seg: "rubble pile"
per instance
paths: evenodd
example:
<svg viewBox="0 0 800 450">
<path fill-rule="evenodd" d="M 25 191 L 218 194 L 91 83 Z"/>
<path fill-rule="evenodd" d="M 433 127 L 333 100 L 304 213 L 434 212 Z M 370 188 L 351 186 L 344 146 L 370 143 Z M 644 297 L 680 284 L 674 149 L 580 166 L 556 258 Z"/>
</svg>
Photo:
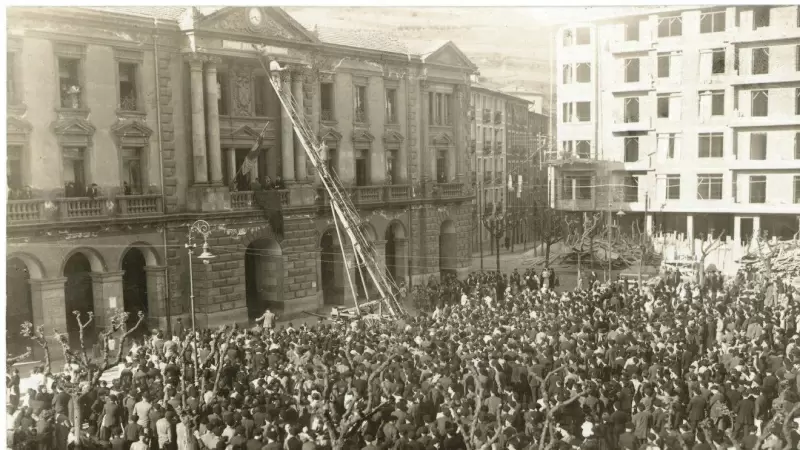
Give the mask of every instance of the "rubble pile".
<svg viewBox="0 0 800 450">
<path fill-rule="evenodd" d="M 790 279 L 794 277 L 800 277 L 800 241 L 796 240 L 783 240 L 772 242 L 762 242 L 759 246 L 753 245 L 747 255 L 741 258 L 740 262 L 745 269 L 760 272 L 766 272 L 765 261 L 770 261 L 771 269 L 771 274 Z"/>
</svg>

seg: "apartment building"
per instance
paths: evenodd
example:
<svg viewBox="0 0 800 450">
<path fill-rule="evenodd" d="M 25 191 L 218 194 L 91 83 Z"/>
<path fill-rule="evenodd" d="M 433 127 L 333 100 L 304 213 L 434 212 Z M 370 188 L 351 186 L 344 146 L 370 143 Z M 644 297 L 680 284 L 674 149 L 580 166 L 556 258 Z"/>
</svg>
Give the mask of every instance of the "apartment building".
<svg viewBox="0 0 800 450">
<path fill-rule="evenodd" d="M 781 238 L 796 233 L 800 211 L 800 12 L 796 6 L 716 6 L 699 8 L 669 8 L 586 23 L 569 24 L 557 33 L 557 148 L 550 155 L 550 205 L 566 211 L 624 211 L 625 221 L 638 220 L 648 231 L 682 232 L 691 237 L 722 230 L 741 243 L 761 229 Z"/>
<path fill-rule="evenodd" d="M 8 124 L 7 286 L 8 329 L 14 331 L 23 320 L 78 336 L 72 311 L 94 312 L 96 330 L 106 326 L 111 309 L 145 313 L 149 326 L 163 326 L 178 316 L 187 323 L 193 294 L 197 324 L 247 323 L 269 307 L 284 314 L 353 302 L 347 279 L 359 284 L 358 261 L 346 245 L 343 253 L 326 196 L 251 45 L 264 45 L 283 67 L 282 86 L 293 93 L 315 132 L 328 147 L 328 165 L 336 172 L 362 215 L 364 230 L 394 280 L 417 283 L 444 272 L 466 273 L 470 263 L 469 242 L 455 238 L 468 233 L 473 209 L 467 159 L 470 77 L 477 67 L 451 42 L 415 52 L 379 33 L 324 29 L 307 30 L 279 8 L 91 7 L 86 8 L 12 8 L 8 10 Z M 190 227 L 198 218 L 209 222 L 208 243 L 215 258 L 207 264 L 186 254 Z M 254 167 L 243 177 L 238 171 L 263 128 L 266 132 Z M 258 197 L 269 181 L 280 198 L 276 205 L 263 205 Z M 368 283 L 358 287 L 363 296 L 373 296 Z M 203 244 L 203 235 L 194 233 L 193 242 Z"/>
</svg>

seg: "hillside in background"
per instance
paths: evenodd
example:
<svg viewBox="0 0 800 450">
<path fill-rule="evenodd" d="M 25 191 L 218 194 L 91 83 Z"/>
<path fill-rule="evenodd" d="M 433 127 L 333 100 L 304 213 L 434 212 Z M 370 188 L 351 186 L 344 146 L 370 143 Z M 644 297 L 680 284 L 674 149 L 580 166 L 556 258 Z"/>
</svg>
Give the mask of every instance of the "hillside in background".
<svg viewBox="0 0 800 450">
<path fill-rule="evenodd" d="M 391 7 L 344 7 L 334 8 L 312 7 L 286 7 L 285 10 L 306 27 L 312 30 L 315 25 L 338 28 L 384 30 L 394 35 L 414 48 L 424 47 L 426 43 L 452 40 L 480 69 L 481 75 L 498 84 L 516 86 L 541 92 L 547 97 L 550 89 L 549 61 L 553 40 L 551 33 L 555 33 L 560 22 L 598 18 L 629 11 L 633 7 L 580 7 L 566 8 L 476 7 L 447 8 L 443 7 L 419 8 Z"/>
</svg>

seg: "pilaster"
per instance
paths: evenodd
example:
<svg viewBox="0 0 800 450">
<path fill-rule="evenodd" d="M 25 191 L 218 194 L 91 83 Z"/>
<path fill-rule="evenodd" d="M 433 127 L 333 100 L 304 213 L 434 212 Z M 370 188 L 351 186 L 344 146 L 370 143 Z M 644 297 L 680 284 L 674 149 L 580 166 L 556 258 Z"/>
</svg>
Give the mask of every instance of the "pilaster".
<svg viewBox="0 0 800 450">
<path fill-rule="evenodd" d="M 423 184 L 432 181 L 429 165 L 429 156 L 430 150 L 429 145 L 429 84 L 425 81 L 420 81 L 421 113 L 419 152 L 419 159 L 421 166 L 422 180 Z"/>
<path fill-rule="evenodd" d="M 220 60 L 215 57 L 210 57 L 205 64 L 205 69 L 207 116 L 208 156 L 211 174 L 211 182 L 214 184 L 222 184 L 222 173 L 219 122 L 219 113 L 217 85 L 217 64 Z"/>
<path fill-rule="evenodd" d="M 123 295 L 123 272 L 115 272 L 91 273 L 93 295 L 94 299 L 94 320 L 98 331 L 110 325 L 112 316 L 115 310 L 124 310 Z"/>
<path fill-rule="evenodd" d="M 208 182 L 208 171 L 206 150 L 204 90 L 203 85 L 203 61 L 200 57 L 192 55 L 186 58 L 189 64 L 190 70 L 191 107 L 192 119 L 192 146 L 193 166 L 194 184 L 204 184 Z"/>
<path fill-rule="evenodd" d="M 148 327 L 156 326 L 160 329 L 164 329 L 168 326 L 167 293 L 167 286 L 166 282 L 168 270 L 166 266 L 145 266 L 148 307 L 148 316 L 146 319 Z"/>
<path fill-rule="evenodd" d="M 43 325 L 46 336 L 52 336 L 54 331 L 67 332 L 67 321 L 68 315 L 66 310 L 65 293 L 65 284 L 67 279 L 64 277 L 49 279 L 32 279 L 28 281 L 31 287 L 31 299 L 33 311 L 33 322 L 34 326 Z"/>
<path fill-rule="evenodd" d="M 281 107 L 281 151 L 282 159 L 281 163 L 282 171 L 282 177 L 285 182 L 293 182 L 295 178 L 294 174 L 295 170 L 294 153 L 294 139 L 293 126 L 289 114 L 286 109 Z M 287 93 L 291 92 L 291 73 L 287 71 L 282 73 L 281 79 L 282 87 L 282 91 Z"/>
<path fill-rule="evenodd" d="M 394 238 L 395 265 L 397 281 L 405 281 L 408 285 L 408 240 L 405 238 Z"/>
<path fill-rule="evenodd" d="M 305 150 L 295 132 L 294 151 L 294 163 L 295 179 L 299 182 L 305 182 L 307 178 L 306 161 L 306 157 Z M 295 99 L 299 113 L 304 117 L 305 115 L 303 84 L 303 74 L 299 71 L 295 71 L 292 76 L 292 94 Z"/>
</svg>

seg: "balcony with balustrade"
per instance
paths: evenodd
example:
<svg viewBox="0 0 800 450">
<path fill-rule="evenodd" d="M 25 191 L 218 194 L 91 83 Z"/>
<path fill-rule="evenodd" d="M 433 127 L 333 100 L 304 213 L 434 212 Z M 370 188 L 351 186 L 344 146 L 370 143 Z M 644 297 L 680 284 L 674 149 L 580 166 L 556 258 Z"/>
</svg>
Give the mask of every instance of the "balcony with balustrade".
<svg viewBox="0 0 800 450">
<path fill-rule="evenodd" d="M 256 191 L 238 191 L 236 192 L 231 192 L 231 209 L 235 211 L 250 210 L 260 209 Z M 260 191 L 266 193 L 277 193 L 280 197 L 280 203 L 282 207 L 290 207 L 290 190 L 286 189 L 284 190 L 276 190 Z"/>
<path fill-rule="evenodd" d="M 51 223 L 116 218 L 121 219 L 154 216 L 163 214 L 163 206 L 161 194 L 142 195 L 115 196 L 115 198 L 101 197 L 94 198 L 84 197 L 45 199 L 11 200 L 7 201 L 7 225 L 20 225 L 34 223 Z"/>
</svg>

